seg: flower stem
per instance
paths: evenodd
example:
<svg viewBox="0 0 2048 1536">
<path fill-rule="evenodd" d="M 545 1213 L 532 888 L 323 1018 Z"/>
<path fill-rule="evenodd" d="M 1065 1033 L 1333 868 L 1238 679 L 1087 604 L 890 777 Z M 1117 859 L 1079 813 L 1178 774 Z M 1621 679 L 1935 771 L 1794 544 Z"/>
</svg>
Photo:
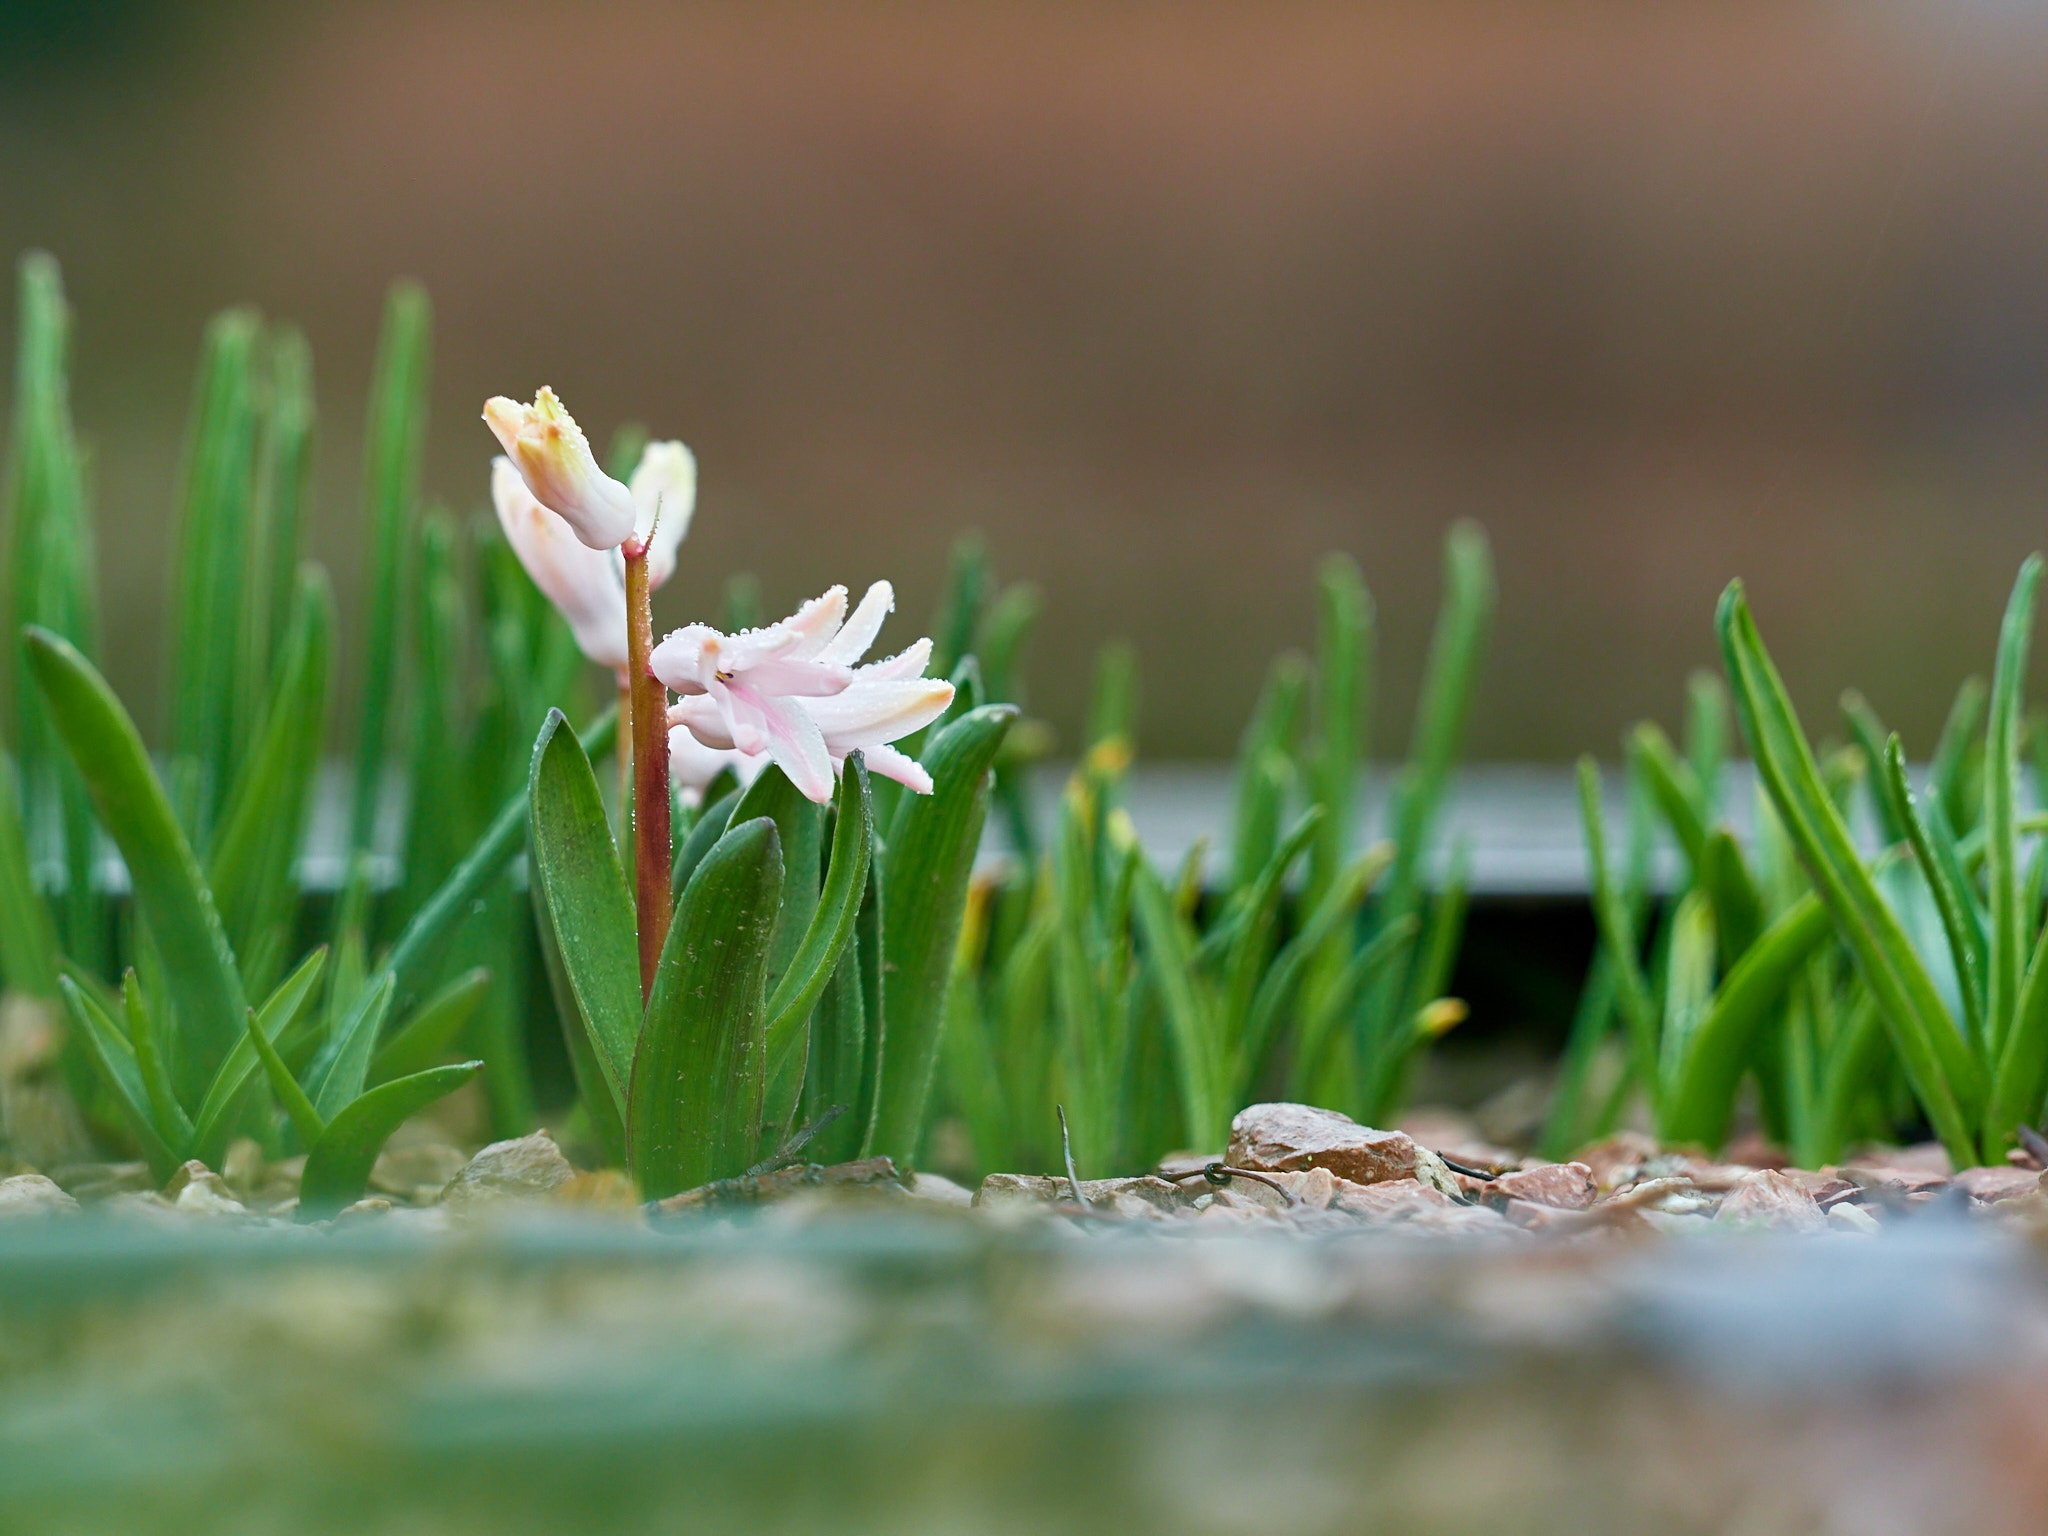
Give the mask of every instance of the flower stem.
<svg viewBox="0 0 2048 1536">
<path fill-rule="evenodd" d="M 646 550 L 637 540 L 630 539 L 623 545 L 629 636 L 630 743 L 632 748 L 634 865 L 638 943 L 643 999 L 651 992 L 655 971 L 669 928 L 673 849 L 666 727 L 666 690 L 648 669 L 653 642 Z"/>
</svg>

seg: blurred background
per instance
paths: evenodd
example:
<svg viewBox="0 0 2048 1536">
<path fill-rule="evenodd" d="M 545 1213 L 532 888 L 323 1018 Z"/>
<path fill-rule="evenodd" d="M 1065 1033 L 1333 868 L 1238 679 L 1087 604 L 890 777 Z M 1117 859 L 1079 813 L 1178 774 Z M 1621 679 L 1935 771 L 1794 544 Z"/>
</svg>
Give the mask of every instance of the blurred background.
<svg viewBox="0 0 2048 1536">
<path fill-rule="evenodd" d="M 360 589 L 359 426 L 382 290 L 398 275 L 424 280 L 437 306 L 430 493 L 463 512 L 482 507 L 490 451 L 481 400 L 551 382 L 600 441 L 627 416 L 693 443 L 703 468 L 698 520 L 660 619 L 709 615 L 728 572 L 757 570 L 772 604 L 886 575 L 899 584 L 898 643 L 920 633 L 955 533 L 983 529 L 1000 573 L 1041 583 L 1048 607 L 1032 660 L 1033 704 L 1073 734 L 1096 645 L 1129 635 L 1145 661 L 1144 747 L 1153 756 L 1227 753 L 1272 651 L 1310 638 L 1312 564 L 1325 548 L 1354 552 L 1380 601 L 1383 743 L 1404 732 L 1450 521 L 1477 517 L 1495 541 L 1502 603 L 1472 748 L 1483 759 L 1609 754 L 1629 719 L 1676 713 L 1686 668 L 1712 660 L 1712 600 L 1739 573 L 1805 708 L 1819 713 L 1852 681 L 1925 753 L 1956 680 L 1987 661 L 2013 566 L 2048 533 L 2048 14 L 2024 5 L 1492 6 L 424 4 L 205 5 L 44 0 L 0 6 L 0 252 L 42 246 L 62 259 L 76 310 L 76 413 L 95 454 L 112 676 L 132 699 L 153 699 L 182 422 L 204 317 L 238 300 L 303 325 L 314 344 L 323 414 L 315 553 L 331 565 L 350 618 Z"/>
</svg>

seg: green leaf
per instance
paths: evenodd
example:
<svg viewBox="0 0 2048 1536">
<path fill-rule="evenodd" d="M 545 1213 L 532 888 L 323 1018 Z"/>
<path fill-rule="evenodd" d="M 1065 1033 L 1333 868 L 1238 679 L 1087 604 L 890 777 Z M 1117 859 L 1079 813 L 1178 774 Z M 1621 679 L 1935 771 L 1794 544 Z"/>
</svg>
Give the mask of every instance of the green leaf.
<svg viewBox="0 0 2048 1536">
<path fill-rule="evenodd" d="M 1336 880 L 1352 845 L 1360 766 L 1366 754 L 1375 627 L 1373 602 L 1354 561 L 1346 554 L 1326 557 L 1318 574 L 1319 608 L 1314 745 L 1308 769 L 1309 794 L 1324 816 L 1311 852 L 1306 900 L 1316 904 Z"/>
<path fill-rule="evenodd" d="M 1739 581 L 1725 590 L 1716 619 L 1728 671 L 1758 769 L 1787 833 L 1880 1006 L 1914 1090 L 1937 1133 L 1961 1167 L 1977 1158 L 1970 1120 L 1986 1099 L 1984 1072 L 1941 1003 L 1932 980 L 1857 853 L 1842 817 L 1822 784 L 1818 767 L 1748 609 Z"/>
<path fill-rule="evenodd" d="M 210 864 L 210 884 L 232 942 L 245 951 L 266 925 L 290 914 L 292 866 L 302 841 L 321 761 L 330 671 L 333 598 L 325 576 L 316 566 L 301 570 L 290 625 L 282 645 L 265 714 L 241 778 L 224 809 Z"/>
<path fill-rule="evenodd" d="M 244 617 L 251 594 L 248 568 L 260 432 L 256 363 L 261 327 L 255 312 L 238 308 L 216 316 L 207 327 L 194 398 L 193 423 L 187 449 L 172 605 L 174 628 L 170 646 L 170 756 L 188 830 L 197 846 L 209 847 L 215 814 L 234 777 L 238 754 L 237 711 L 255 681 L 244 677 Z"/>
<path fill-rule="evenodd" d="M 561 959 L 559 943 L 537 883 L 531 889 L 536 935 L 557 1020 L 564 1038 L 582 1110 L 606 1159 L 615 1166 L 626 1164 L 624 1104 L 599 1063 L 588 1029 L 584 1026 Z"/>
<path fill-rule="evenodd" d="M 56 997 L 58 939 L 49 909 L 34 882 L 14 761 L 0 753 L 0 981 L 10 991 L 47 999 Z"/>
<path fill-rule="evenodd" d="M 1458 523 L 1446 541 L 1444 602 L 1433 637 L 1418 704 L 1408 764 L 1396 793 L 1393 823 L 1397 857 L 1390 884 L 1397 899 L 1412 890 L 1429 844 L 1429 836 L 1453 770 L 1472 703 L 1495 600 L 1494 578 L 1488 541 L 1475 523 Z"/>
<path fill-rule="evenodd" d="M 1300 656 L 1288 652 L 1274 661 L 1253 714 L 1242 735 L 1237 758 L 1229 889 L 1234 890 L 1252 881 L 1270 856 L 1279 833 L 1286 798 L 1295 778 L 1293 755 L 1309 678 L 1308 666 Z"/>
<path fill-rule="evenodd" d="M 2020 898 L 2019 849 L 2015 825 L 2021 742 L 2024 676 L 2042 564 L 2040 556 L 2029 556 L 2020 569 L 2002 622 L 1994 672 L 1985 750 L 1984 783 L 1985 875 L 1990 913 L 1987 993 L 1984 1009 L 1994 1061 L 2012 1029 L 2028 946 Z"/>
<path fill-rule="evenodd" d="M 1231 1112 L 1220 1031 L 1214 1021 L 1215 1001 L 1206 995 L 1195 965 L 1195 944 L 1182 919 L 1172 909 L 1164 886 L 1142 858 L 1134 874 L 1132 912 L 1144 946 L 1145 959 L 1158 995 L 1172 1045 L 1187 1145 L 1203 1149 L 1220 1148 L 1227 1137 Z"/>
<path fill-rule="evenodd" d="M 733 822 L 733 813 L 744 791 L 736 788 L 705 807 L 685 838 L 675 858 L 672 873 L 672 894 L 678 898 L 700 863 Z"/>
<path fill-rule="evenodd" d="M 60 994 L 79 1029 L 89 1057 L 111 1090 L 156 1178 L 167 1179 L 180 1163 L 179 1150 L 170 1146 L 155 1122 L 149 1095 L 131 1046 L 94 997 L 66 975 L 57 981 Z"/>
<path fill-rule="evenodd" d="M 765 982 L 769 948 L 783 881 L 779 836 L 771 819 L 756 818 L 730 829 L 701 864 L 684 891 L 660 959 L 633 1063 L 628 1096 L 627 1133 L 631 1169 L 646 1199 L 656 1199 L 746 1170 L 757 1156 L 763 1102 L 766 1010 Z"/>
<path fill-rule="evenodd" d="M 341 1024 L 307 1070 L 307 1090 L 322 1117 L 331 1117 L 362 1093 L 376 1042 L 390 1007 L 394 988 L 393 978 L 388 971 L 379 973 L 359 994 Z"/>
<path fill-rule="evenodd" d="M 945 991 L 966 893 L 989 802 L 989 768 L 1017 712 L 1013 705 L 984 705 L 945 727 L 926 751 L 924 763 L 936 786 L 931 796 L 905 795 L 882 858 L 889 908 L 882 979 L 886 1025 L 870 1151 L 912 1165 L 921 1139 L 937 1060 Z"/>
<path fill-rule="evenodd" d="M 767 1005 L 764 1133 L 778 1141 L 786 1133 L 801 1093 L 808 1054 L 810 1016 L 852 938 L 873 850 L 872 799 L 867 770 L 859 752 L 848 757 L 839 787 L 833 840 L 823 892 L 812 901 L 810 921 L 778 979 L 774 979 L 775 955 L 791 907 L 788 876 L 770 962 L 772 989 Z"/>
<path fill-rule="evenodd" d="M 266 1034 L 252 1010 L 247 1020 L 246 1035 L 263 1066 L 271 1084 L 274 1096 L 284 1109 L 304 1147 L 310 1149 L 318 1143 L 326 1127 L 326 1118 L 318 1110 Z"/>
<path fill-rule="evenodd" d="M 379 1152 L 392 1133 L 409 1118 L 467 1082 L 483 1065 L 480 1060 L 433 1068 L 383 1084 L 359 1096 L 334 1116 L 307 1156 L 301 1181 L 299 1216 L 303 1220 L 346 1207 L 362 1198 Z"/>
<path fill-rule="evenodd" d="M 1960 830 L 1969 830 L 1966 799 L 1968 766 L 1973 742 L 1986 705 L 1987 689 L 1981 677 L 1969 677 L 1960 685 L 1929 761 L 1929 792 L 1940 797 L 1950 824 Z"/>
<path fill-rule="evenodd" d="M 1818 898 L 1808 894 L 1783 912 L 1727 973 L 1692 1037 L 1689 1048 L 1679 1054 L 1660 1128 L 1667 1141 L 1717 1148 L 1724 1142 L 1740 1081 L 1754 1059 L 1758 1044 L 1793 978 L 1833 931 L 1830 915 Z"/>
<path fill-rule="evenodd" d="M 31 667 L 63 742 L 86 781 L 99 817 L 116 841 L 133 881 L 136 903 L 161 950 L 178 1020 L 178 1035 L 172 1043 L 170 1069 L 181 1094 L 197 1094 L 241 1036 L 240 1020 L 247 1007 L 234 957 L 194 855 L 155 776 L 138 732 L 99 672 L 69 643 L 45 630 L 31 628 L 26 637 Z"/>
<path fill-rule="evenodd" d="M 596 1061 L 623 1111 L 627 1103 L 642 1015 L 634 905 L 610 832 L 599 788 L 587 757 L 560 711 L 550 711 L 534 750 L 529 788 L 530 832 L 536 888 L 557 938 L 562 965 L 579 1021 L 593 1043 Z"/>
<path fill-rule="evenodd" d="M 1931 818 L 1923 815 L 1909 784 L 1901 741 L 1895 733 L 1880 747 L 1878 781 L 1881 802 L 1889 806 L 1889 818 L 1909 843 L 1934 900 L 1949 945 L 1971 1037 L 1983 1038 L 1985 1030 L 1985 991 L 1988 964 L 1987 937 L 1974 900 L 1963 881 L 1951 837 L 1943 845 L 1929 822 L 1939 823 L 1946 833 L 1937 798 L 1930 797 Z"/>
<path fill-rule="evenodd" d="M 153 1119 L 168 1146 L 180 1153 L 190 1145 L 193 1127 L 191 1121 L 179 1103 L 169 1077 L 159 1030 L 159 1019 L 145 1001 L 136 971 L 131 968 L 125 975 L 122 990 L 122 1002 L 129 1040 L 150 1105 Z"/>
<path fill-rule="evenodd" d="M 407 609 L 409 578 L 406 562 L 416 510 L 421 459 L 427 419 L 431 316 L 426 294 L 415 285 L 400 284 L 388 296 L 373 383 L 366 434 L 365 502 L 372 539 L 368 633 L 362 668 L 363 694 L 349 844 L 356 851 L 369 849 L 381 800 L 388 732 L 398 685 L 402 627 Z"/>
<path fill-rule="evenodd" d="M 84 459 L 72 430 L 68 370 L 70 318 L 56 261 L 43 252 L 30 252 L 19 261 L 20 301 L 6 567 L 12 586 L 11 623 L 15 630 L 36 624 L 62 635 L 89 656 L 97 647 L 94 544 Z M 53 907 L 65 952 L 96 971 L 108 969 L 106 909 L 94 883 L 96 828 L 83 782 L 63 758 L 24 652 L 20 652 L 14 702 L 22 825 L 59 828 L 65 887 Z M 43 994 L 54 998 L 54 971 Z"/>
<path fill-rule="evenodd" d="M 1591 876 L 1593 913 L 1604 953 L 1610 956 L 1616 979 L 1616 1003 L 1628 1032 L 1632 1070 L 1645 1092 L 1654 1096 L 1658 1087 L 1657 1010 L 1650 986 L 1641 968 L 1633 920 L 1612 879 L 1607 853 L 1598 767 L 1590 757 L 1582 757 L 1578 766 L 1579 793 Z"/>
<path fill-rule="evenodd" d="M 1640 775 L 1696 877 L 1703 860 L 1711 823 L 1699 811 L 1702 789 L 1689 763 L 1680 758 L 1668 738 L 1656 724 L 1646 721 L 1636 726 L 1628 741 L 1630 764 Z"/>
<path fill-rule="evenodd" d="M 449 936 L 469 916 L 485 886 L 498 875 L 528 839 L 530 790 L 525 787 L 509 798 L 491 824 L 431 898 L 412 916 L 386 958 L 384 967 L 395 979 L 394 1005 L 404 1009 L 431 978 L 432 965 Z M 609 753 L 616 744 L 617 717 L 615 709 L 607 709 L 582 734 L 583 750 L 598 759 Z"/>
<path fill-rule="evenodd" d="M 785 870 L 781 907 L 770 948 L 768 979 L 771 989 L 783 978 L 818 909 L 825 809 L 804 796 L 777 765 L 769 764 L 747 788 L 731 812 L 727 827 L 765 816 L 776 824 Z"/>
<path fill-rule="evenodd" d="M 224 1149 L 244 1090 L 259 1061 L 245 1030 L 211 1082 L 196 1116 L 192 1144 L 196 1156 L 214 1161 Z M 271 994 L 257 1011 L 258 1025 L 269 1040 L 276 1041 L 299 1016 L 312 997 L 324 971 L 328 957 L 325 947 L 313 950 Z"/>
<path fill-rule="evenodd" d="M 475 967 L 457 977 L 420 1007 L 409 1020 L 378 1048 L 371 1061 L 369 1080 L 375 1085 L 434 1066 L 436 1058 L 448 1049 L 489 991 L 492 973 L 485 967 Z"/>
</svg>

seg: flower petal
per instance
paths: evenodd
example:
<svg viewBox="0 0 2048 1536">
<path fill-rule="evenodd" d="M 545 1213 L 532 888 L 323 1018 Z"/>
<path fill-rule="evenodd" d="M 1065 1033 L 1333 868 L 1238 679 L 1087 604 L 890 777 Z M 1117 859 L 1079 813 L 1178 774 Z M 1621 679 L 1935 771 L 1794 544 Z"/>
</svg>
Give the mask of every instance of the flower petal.
<svg viewBox="0 0 2048 1536">
<path fill-rule="evenodd" d="M 724 637 L 708 625 L 695 623 L 673 631 L 656 644 L 649 657 L 649 669 L 668 688 L 679 693 L 700 693 L 705 690 L 715 669 L 715 661 L 707 667 L 707 650 L 716 656 Z"/>
<path fill-rule="evenodd" d="M 630 489 L 602 472 L 581 429 L 550 389 L 543 386 L 530 407 L 501 396 L 487 400 L 483 415 L 535 499 L 568 522 L 579 540 L 592 549 L 609 549 L 622 543 L 634 530 L 634 502 Z"/>
<path fill-rule="evenodd" d="M 692 451 L 679 440 L 648 443 L 628 485 L 635 507 L 635 536 L 646 543 L 649 587 L 660 588 L 675 572 L 677 549 L 689 530 L 696 497 L 697 469 Z"/>
<path fill-rule="evenodd" d="M 857 663 L 873 643 L 886 617 L 894 609 L 893 588 L 888 581 L 879 581 L 872 584 L 853 613 L 839 632 L 817 655 L 815 659 L 847 666 Z"/>
<path fill-rule="evenodd" d="M 627 624 L 624 592 L 607 553 L 581 544 L 567 523 L 535 499 L 512 463 L 500 455 L 492 464 L 492 494 L 497 516 L 510 546 L 534 583 L 567 620 L 580 648 L 592 662 L 615 669 L 627 666 Z"/>
<path fill-rule="evenodd" d="M 730 690 L 742 701 L 758 709 L 766 727 L 768 755 L 782 768 L 798 791 L 816 803 L 827 803 L 832 797 L 835 781 L 832 761 L 823 736 L 802 705 L 794 701 L 755 695 L 738 684 Z"/>
<path fill-rule="evenodd" d="M 897 655 L 870 663 L 858 669 L 857 678 L 881 680 L 921 677 L 929 663 L 933 645 L 929 638 L 922 638 Z"/>
<path fill-rule="evenodd" d="M 864 761 L 871 772 L 896 781 L 916 793 L 929 795 L 934 792 L 934 785 L 929 773 L 921 764 L 896 748 L 886 745 L 878 745 L 862 749 Z"/>
<path fill-rule="evenodd" d="M 836 696 L 807 700 L 801 706 L 811 716 L 835 753 L 876 746 L 916 731 L 942 714 L 954 698 L 953 684 L 935 678 L 877 681 L 858 681 Z"/>
</svg>

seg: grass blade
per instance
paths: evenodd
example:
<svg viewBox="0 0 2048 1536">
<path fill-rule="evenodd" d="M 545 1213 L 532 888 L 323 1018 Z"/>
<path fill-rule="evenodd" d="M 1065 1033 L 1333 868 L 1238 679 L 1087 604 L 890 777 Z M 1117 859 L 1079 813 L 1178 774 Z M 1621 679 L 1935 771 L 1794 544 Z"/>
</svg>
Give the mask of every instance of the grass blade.
<svg viewBox="0 0 2048 1536">
<path fill-rule="evenodd" d="M 356 852 L 370 849 L 381 802 L 389 728 L 398 689 L 403 615 L 407 610 L 409 579 L 406 563 L 416 509 L 429 386 L 431 312 L 425 292 L 413 284 L 395 286 L 387 300 L 366 429 L 365 520 L 371 529 L 370 606 L 363 670 L 364 688 L 350 826 L 350 848 Z"/>
<path fill-rule="evenodd" d="M 1858 855 L 1839 811 L 1829 796 L 1782 683 L 1765 650 L 1738 581 L 1725 591 L 1716 617 L 1727 668 L 1759 771 L 1786 831 L 1879 1004 L 1915 1092 L 1941 1140 L 1961 1167 L 1976 1160 L 1971 1121 L 1986 1099 L 1985 1073 L 1941 1003 L 1933 982 Z"/>
<path fill-rule="evenodd" d="M 213 1162 L 224 1149 L 243 1091 L 259 1063 L 245 1030 L 212 1080 L 196 1115 L 192 1144 L 196 1156 Z M 274 1042 L 293 1024 L 311 1000 L 326 968 L 328 950 L 314 949 L 256 1010 L 257 1023 L 267 1038 Z"/>
<path fill-rule="evenodd" d="M 2028 947 L 2020 898 L 2019 845 L 2015 825 L 2021 742 L 2024 677 L 2042 563 L 2039 556 L 2029 556 L 2019 571 L 2002 623 L 1996 656 L 1985 747 L 1984 784 L 1985 875 L 1989 909 L 1988 983 L 1985 1004 L 1991 1057 L 1995 1061 L 2011 1031 Z"/>
<path fill-rule="evenodd" d="M 92 994 L 65 975 L 58 980 L 59 992 L 79 1031 L 88 1055 L 110 1089 L 156 1178 L 166 1180 L 182 1161 L 155 1125 L 149 1096 L 132 1048 Z"/>
</svg>

